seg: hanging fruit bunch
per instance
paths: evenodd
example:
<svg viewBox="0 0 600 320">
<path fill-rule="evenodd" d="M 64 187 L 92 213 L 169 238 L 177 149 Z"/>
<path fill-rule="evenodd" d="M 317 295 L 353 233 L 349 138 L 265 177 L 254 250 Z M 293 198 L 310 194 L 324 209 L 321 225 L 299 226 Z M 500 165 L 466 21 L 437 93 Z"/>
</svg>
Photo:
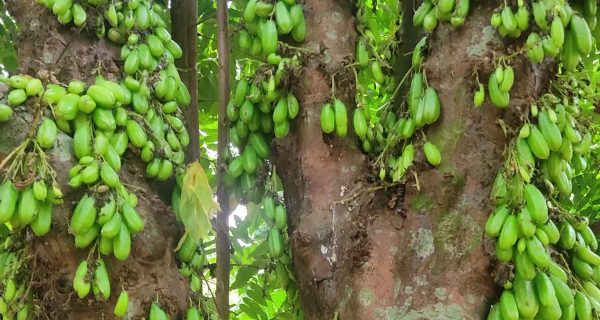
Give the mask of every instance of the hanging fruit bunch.
<svg viewBox="0 0 600 320">
<path fill-rule="evenodd" d="M 168 31 L 168 10 L 158 2 L 134 0 L 122 1 L 91 0 L 87 1 L 61 0 L 38 1 L 53 11 L 61 24 L 70 24 L 87 29 L 96 30 L 96 34 L 123 46 L 121 52 L 124 73 L 120 80 L 106 79 L 99 74 L 91 85 L 76 79 L 66 84 L 47 82 L 23 74 L 1 79 L 11 90 L 5 102 L 0 103 L 0 121 L 10 121 L 14 107 L 22 105 L 34 106 L 35 114 L 29 135 L 21 146 L 17 147 L 3 164 L 3 178 L 0 201 L 0 226 L 8 222 L 16 230 L 29 225 L 37 236 L 41 236 L 50 230 L 53 203 L 60 203 L 61 193 L 44 151 L 53 148 L 59 130 L 73 138 L 73 152 L 78 162 L 69 171 L 69 186 L 73 188 L 85 188 L 86 192 L 74 207 L 69 227 L 77 249 L 92 248 L 88 258 L 80 263 L 72 284 L 79 298 L 84 299 L 92 290 L 97 300 L 108 300 L 111 294 L 109 271 L 101 256 L 113 255 L 119 260 L 125 260 L 130 255 L 132 236 L 144 230 L 144 221 L 136 209 L 137 197 L 119 179 L 124 153 L 131 148 L 147 165 L 146 172 L 149 177 L 164 181 L 172 177 L 174 173 L 183 171 L 184 149 L 189 143 L 189 136 L 184 126 L 181 109 L 190 103 L 190 94 L 181 79 L 173 61 L 182 56 L 182 51 Z M 124 290 L 115 308 L 115 314 L 122 317 L 126 312 L 129 298 Z M 100 255 L 94 256 L 96 248 Z"/>
<path fill-rule="evenodd" d="M 491 19 L 491 25 L 496 28 L 502 37 L 520 38 L 528 31 L 526 42 L 515 54 L 526 53 L 529 60 L 533 63 L 540 63 L 546 58 L 556 58 L 560 61 L 564 71 L 574 71 L 582 60 L 588 66 L 593 60 L 593 41 L 597 42 L 600 35 L 600 27 L 597 23 L 597 2 L 593 0 L 585 0 L 568 2 L 549 0 L 535 1 L 530 4 L 519 0 L 515 9 L 506 3 L 495 10 Z M 509 93 L 515 79 L 512 67 L 506 65 L 505 57 L 501 57 L 499 65 L 489 78 L 488 86 L 489 96 L 492 104 L 500 108 L 506 108 L 510 103 Z M 478 87 L 474 95 L 474 103 L 476 107 L 482 105 L 485 96 L 482 83 Z M 533 21 L 529 20 L 533 17 Z"/>
<path fill-rule="evenodd" d="M 448 22 L 454 27 L 459 27 L 464 24 L 470 8 L 470 0 L 444 0 L 436 1 L 424 0 L 414 13 L 413 20 L 413 25 L 417 27 L 422 27 L 431 33 L 437 26 L 439 21 Z"/>
<path fill-rule="evenodd" d="M 427 53 L 427 37 L 423 37 L 416 45 L 412 55 L 412 68 L 400 84 L 396 85 L 387 66 L 397 42 L 394 36 L 400 25 L 399 8 L 385 8 L 390 10 L 375 10 L 363 2 L 359 8 L 359 31 L 361 35 L 358 40 L 355 59 L 357 88 L 357 108 L 353 111 L 352 125 L 364 151 L 377 157 L 374 165 L 379 171 L 379 179 L 397 182 L 403 179 L 414 163 L 416 146 L 422 146 L 424 157 L 431 166 L 441 165 L 442 157 L 441 152 L 433 142 L 427 140 L 422 130 L 437 121 L 441 114 L 441 103 L 436 89 L 428 84 L 423 64 Z M 462 25 L 468 12 L 469 1 L 462 1 L 456 4 L 452 1 L 443 4 L 424 1 L 417 10 L 414 19 L 415 26 L 423 26 L 430 31 L 434 29 L 438 19 L 451 22 L 457 26 Z M 340 100 L 333 97 L 332 102 L 324 105 L 321 110 L 321 127 L 323 132 L 342 138 L 346 136 L 348 118 L 345 104 Z M 389 38 L 374 37 L 374 31 L 382 28 L 391 29 Z M 407 89 L 406 97 L 396 102 L 399 93 L 404 84 Z M 420 131 L 424 141 L 416 141 L 416 135 Z M 381 26 L 382 21 L 389 21 L 389 25 Z M 380 16 L 387 14 L 391 16 L 384 19 Z"/>
<path fill-rule="evenodd" d="M 504 290 L 498 303 L 492 306 L 488 319 L 509 319 L 530 318 L 555 319 L 591 319 L 597 317 L 600 310 L 600 272 L 600 257 L 596 252 L 598 245 L 596 237 L 588 224 L 588 218 L 568 209 L 573 186 L 572 179 L 586 168 L 588 155 L 593 141 L 590 132 L 592 109 L 582 110 L 581 106 L 586 102 L 597 103 L 597 94 L 588 88 L 574 89 L 569 82 L 559 80 L 554 84 L 560 89 L 554 94 L 547 94 L 530 107 L 531 115 L 511 144 L 505 166 L 498 174 L 492 190 L 492 199 L 497 206 L 486 224 L 486 233 L 496 240 L 496 257 L 500 260 L 514 265 L 514 274 L 504 285 Z"/>
</svg>

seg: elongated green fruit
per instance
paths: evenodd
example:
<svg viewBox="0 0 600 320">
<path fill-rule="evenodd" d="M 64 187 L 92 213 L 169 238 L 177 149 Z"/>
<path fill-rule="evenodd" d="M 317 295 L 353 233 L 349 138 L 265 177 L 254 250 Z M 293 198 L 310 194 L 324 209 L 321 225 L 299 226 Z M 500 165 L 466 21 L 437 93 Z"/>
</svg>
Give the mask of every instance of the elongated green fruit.
<svg viewBox="0 0 600 320">
<path fill-rule="evenodd" d="M 571 31 L 575 38 L 575 42 L 577 45 L 578 49 L 581 54 L 586 56 L 590 53 L 592 46 L 592 36 L 591 31 L 585 19 L 576 14 L 571 18 L 570 27 L 571 25 Z"/>
<path fill-rule="evenodd" d="M 545 198 L 539 189 L 535 185 L 529 184 L 525 186 L 524 193 L 524 197 L 530 214 L 533 219 L 536 223 L 541 224 L 545 223 L 548 219 L 548 209 Z"/>
<path fill-rule="evenodd" d="M 345 137 L 347 134 L 347 125 L 348 119 L 346 107 L 344 103 L 341 100 L 337 99 L 334 102 L 335 125 L 335 131 L 337 136 L 341 138 Z"/>
<path fill-rule="evenodd" d="M 507 320 L 519 320 L 519 313 L 518 309 L 513 292 L 509 290 L 504 290 L 500 298 L 500 310 L 502 317 L 502 319 Z"/>
<path fill-rule="evenodd" d="M 129 298 L 128 294 L 124 289 L 119 296 L 115 305 L 114 312 L 115 315 L 119 317 L 123 317 L 126 313 L 128 308 L 129 302 Z"/>
<path fill-rule="evenodd" d="M 488 87 L 490 99 L 494 105 L 500 108 L 504 108 L 508 107 L 510 100 L 509 94 L 500 90 L 498 81 L 495 74 L 492 74 L 489 80 Z"/>
<path fill-rule="evenodd" d="M 500 235 L 503 226 L 509 214 L 508 206 L 504 205 L 500 205 L 502 206 L 497 207 L 495 211 L 488 219 L 486 226 L 486 233 L 491 237 L 496 237 Z"/>
</svg>

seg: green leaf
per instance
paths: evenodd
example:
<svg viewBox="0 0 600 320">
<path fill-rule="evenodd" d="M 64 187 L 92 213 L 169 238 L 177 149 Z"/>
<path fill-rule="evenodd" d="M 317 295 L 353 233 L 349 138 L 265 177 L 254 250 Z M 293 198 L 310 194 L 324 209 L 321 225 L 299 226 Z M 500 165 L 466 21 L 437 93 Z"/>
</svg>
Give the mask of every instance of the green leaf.
<svg viewBox="0 0 600 320">
<path fill-rule="evenodd" d="M 250 267 L 245 266 L 241 267 L 240 267 L 236 275 L 235 281 L 231 284 L 230 289 L 231 290 L 235 290 L 241 288 L 246 285 L 247 285 L 249 280 L 256 274 L 258 269 L 254 267 Z"/>
</svg>

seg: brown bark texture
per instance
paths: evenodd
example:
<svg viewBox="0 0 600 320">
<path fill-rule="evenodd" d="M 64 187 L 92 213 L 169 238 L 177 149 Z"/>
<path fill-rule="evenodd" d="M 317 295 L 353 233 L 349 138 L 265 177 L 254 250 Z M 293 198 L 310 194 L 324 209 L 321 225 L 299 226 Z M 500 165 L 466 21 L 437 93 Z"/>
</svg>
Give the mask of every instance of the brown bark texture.
<svg viewBox="0 0 600 320">
<path fill-rule="evenodd" d="M 219 212 L 215 221 L 216 237 L 216 253 L 217 257 L 216 278 L 217 281 L 215 302 L 219 318 L 225 320 L 229 319 L 230 315 L 229 291 L 231 264 L 231 241 L 229 235 L 230 194 L 224 184 L 224 178 L 226 174 L 226 152 L 229 144 L 228 141 L 227 104 L 229 103 L 230 87 L 230 53 L 228 20 L 228 1 L 217 0 L 218 58 L 219 63 L 218 80 L 219 84 L 218 141 L 217 176 L 218 185 L 217 196 L 221 211 Z"/>
<path fill-rule="evenodd" d="M 295 273 L 307 319 L 483 319 L 499 290 L 493 276 L 496 263 L 483 227 L 492 207 L 489 196 L 491 185 L 504 159 L 503 153 L 509 139 L 500 126 L 500 119 L 514 129 L 520 127 L 520 112 L 527 112 L 528 101 L 542 93 L 548 82 L 549 65 L 533 66 L 522 56 L 513 61 L 516 71 L 516 84 L 511 92 L 511 106 L 505 110 L 497 109 L 488 102 L 478 109 L 472 106 L 472 94 L 476 86 L 474 70 L 478 70 L 481 81 L 487 80 L 493 68 L 493 57 L 505 54 L 510 44 L 503 42 L 488 22 L 496 2 L 474 2 L 465 26 L 456 29 L 442 22 L 430 36 L 428 57 L 424 67 L 428 83 L 437 90 L 443 106 L 440 121 L 425 129 L 426 138 L 441 148 L 443 164 L 437 168 L 426 165 L 422 151 L 417 152 L 414 174 L 409 174 L 405 185 L 371 192 L 375 185 L 368 159 L 358 148 L 358 139 L 351 135 L 343 140 L 322 134 L 319 121 L 320 107 L 331 98 L 331 74 L 353 59 L 357 37 L 352 2 L 340 0 L 306 0 L 305 4 L 308 30 L 304 47 L 320 54 L 309 60 L 294 89 L 301 105 L 301 112 L 289 136 L 276 144 L 275 161 L 282 176 L 290 221 L 289 231 Z M 336 77 L 335 95 L 353 108 L 354 90 L 353 76 L 340 72 Z M 415 140 L 416 149 L 420 151 L 423 140 Z"/>
<path fill-rule="evenodd" d="M 125 184 L 134 188 L 139 200 L 137 210 L 144 220 L 146 229 L 133 238 L 131 255 L 124 263 L 112 257 L 105 259 L 110 274 L 112 293 L 109 301 L 97 302 L 91 297 L 80 301 L 72 287 L 72 282 L 78 263 L 87 258 L 89 250 L 75 249 L 73 236 L 69 234 L 68 227 L 74 203 L 82 197 L 82 189 L 73 190 L 68 188 L 68 171 L 76 160 L 72 153 L 72 138 L 60 132 L 57 143 L 50 154 L 52 162 L 65 196 L 64 204 L 54 208 L 52 230 L 48 235 L 41 238 L 31 236 L 31 255 L 35 257 L 30 264 L 33 288 L 39 306 L 38 315 L 43 319 L 112 319 L 115 302 L 122 288 L 128 291 L 130 299 L 128 319 L 140 319 L 147 316 L 151 302 L 158 298 L 163 307 L 170 315 L 183 314 L 187 308 L 189 288 L 186 280 L 180 276 L 173 251 L 183 231 L 165 200 L 169 191 L 163 191 L 162 198 L 158 196 L 159 185 L 146 179 L 143 163 L 130 152 L 126 152 L 120 176 Z M 93 30 L 79 30 L 59 25 L 51 11 L 32 0 L 7 0 L 8 9 L 20 27 L 20 33 L 16 45 L 22 73 L 38 77 L 48 73 L 58 81 L 65 84 L 72 80 L 81 80 L 91 85 L 98 74 L 112 80 L 120 78 L 122 64 L 119 58 L 120 47 L 114 45 L 107 40 L 97 40 Z M 11 121 L 0 124 L 0 160 L 26 137 L 32 118 L 26 106 L 16 112 Z"/>
<path fill-rule="evenodd" d="M 171 2 L 171 20 L 177 22 L 172 24 L 172 33 L 173 39 L 183 48 L 183 54 L 182 58 L 177 60 L 176 64 L 180 71 L 181 78 L 190 93 L 191 100 L 190 105 L 185 108 L 185 122 L 186 128 L 190 136 L 190 143 L 186 149 L 186 162 L 192 162 L 199 159 L 200 155 L 198 112 L 198 74 L 196 66 L 197 54 L 197 27 L 198 7 L 197 0 L 180 0 Z"/>
</svg>

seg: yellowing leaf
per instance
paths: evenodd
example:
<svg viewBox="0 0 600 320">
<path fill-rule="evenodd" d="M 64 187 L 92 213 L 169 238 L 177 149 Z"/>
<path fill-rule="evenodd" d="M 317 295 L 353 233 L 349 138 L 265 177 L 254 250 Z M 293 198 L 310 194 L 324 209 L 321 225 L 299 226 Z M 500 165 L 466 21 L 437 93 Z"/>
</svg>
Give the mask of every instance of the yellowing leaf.
<svg viewBox="0 0 600 320">
<path fill-rule="evenodd" d="M 213 197 L 213 193 L 208 182 L 208 178 L 205 173 L 201 165 L 197 161 L 189 165 L 183 178 L 180 205 L 180 216 L 186 230 L 193 239 L 199 241 L 206 237 L 212 228 L 210 220 L 220 211 L 220 207 Z"/>
</svg>

